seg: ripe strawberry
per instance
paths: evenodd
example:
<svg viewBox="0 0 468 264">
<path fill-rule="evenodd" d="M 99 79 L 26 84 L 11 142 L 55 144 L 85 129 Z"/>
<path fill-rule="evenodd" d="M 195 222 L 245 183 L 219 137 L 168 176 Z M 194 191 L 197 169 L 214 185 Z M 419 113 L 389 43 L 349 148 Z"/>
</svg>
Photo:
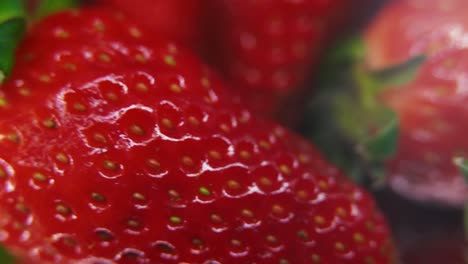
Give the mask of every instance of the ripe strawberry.
<svg viewBox="0 0 468 264">
<path fill-rule="evenodd" d="M 370 25 L 364 36 L 367 49 L 366 63 L 373 69 L 379 69 L 402 63 L 413 57 L 421 54 L 432 55 L 448 47 L 457 47 L 462 48 L 466 47 L 466 35 L 468 32 L 468 19 L 465 13 L 468 8 L 468 2 L 463 0 L 429 0 L 425 1 L 415 0 L 393 0 L 385 7 Z"/>
<path fill-rule="evenodd" d="M 1 87 L 0 132 L 0 241 L 19 256 L 27 256 L 37 263 L 204 263 L 392 263 L 394 254 L 388 228 L 369 194 L 347 181 L 337 170 L 322 159 L 316 150 L 302 139 L 279 126 L 253 116 L 197 58 L 170 42 L 156 39 L 121 16 L 102 10 L 89 9 L 58 14 L 48 18 L 34 27 L 18 51 L 17 64 L 8 82 Z"/>
<path fill-rule="evenodd" d="M 359 146 L 357 151 L 372 175 L 384 174 L 392 188 L 405 196 L 422 201 L 438 202 L 446 205 L 461 206 L 468 200 L 468 186 L 459 168 L 454 163 L 454 159 L 468 158 L 468 143 L 465 139 L 465 132 L 468 128 L 468 108 L 465 103 L 468 98 L 464 81 L 468 72 L 468 50 L 464 45 L 465 40 L 457 35 L 464 30 L 462 16 L 459 11 L 468 1 L 432 1 L 411 1 L 397 1 L 386 8 L 370 26 L 370 30 L 364 39 L 365 53 L 364 58 L 359 58 L 354 63 L 353 69 L 358 81 L 357 89 L 348 89 L 350 85 L 343 85 L 349 90 L 337 92 L 333 100 L 332 110 L 321 109 L 320 113 L 332 112 L 340 132 L 348 141 Z M 458 29 L 447 32 L 447 26 L 456 24 Z M 436 4 L 445 10 L 435 9 Z M 420 59 L 419 55 L 424 55 L 426 59 Z M 324 130 L 324 134 L 329 134 L 329 130 Z M 456 4 L 458 8 L 450 9 Z"/>
<path fill-rule="evenodd" d="M 328 41 L 335 34 L 329 30 L 349 12 L 349 6 L 353 3 L 357 5 L 357 1 L 339 0 L 330 1 L 314 0 L 299 1 L 269 0 L 254 1 L 250 0 L 233 1 L 223 0 L 213 0 L 211 5 L 212 23 L 216 25 L 212 34 L 214 43 L 213 60 L 215 65 L 219 67 L 228 81 L 243 94 L 247 101 L 257 112 L 272 116 L 277 116 L 278 112 L 291 110 L 303 104 L 303 84 L 310 71 L 310 67 L 316 64 Z M 287 119 L 295 116 L 287 115 Z"/>
<path fill-rule="evenodd" d="M 98 0 L 98 2 L 106 5 L 110 5 L 122 11 L 143 26 L 147 27 L 150 30 L 159 35 L 163 34 L 172 39 L 177 40 L 181 44 L 200 50 L 202 49 L 202 23 L 204 8 L 204 1 L 196 0 L 192 0 L 188 1 L 184 0 Z"/>
</svg>

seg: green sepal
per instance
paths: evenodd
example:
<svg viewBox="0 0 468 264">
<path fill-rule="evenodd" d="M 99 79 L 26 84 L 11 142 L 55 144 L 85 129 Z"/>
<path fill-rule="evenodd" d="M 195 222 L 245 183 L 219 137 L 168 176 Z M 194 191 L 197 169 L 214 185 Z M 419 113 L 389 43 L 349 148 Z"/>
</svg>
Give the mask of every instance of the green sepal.
<svg viewBox="0 0 468 264">
<path fill-rule="evenodd" d="M 79 2 L 78 0 L 42 0 L 38 8 L 35 12 L 35 17 L 37 18 L 41 18 L 57 12 L 78 6 Z"/>
<path fill-rule="evenodd" d="M 25 8 L 23 1 L 19 0 L 1 0 L 0 3 L 0 24 L 4 23 L 4 22 L 13 18 L 24 18 L 26 17 L 26 13 Z M 4 37 L 2 36 L 0 38 L 1 39 Z"/>
<path fill-rule="evenodd" d="M 15 261 L 14 257 L 12 257 L 0 244 L 0 263 L 5 264 L 13 264 Z"/>
<path fill-rule="evenodd" d="M 14 64 L 15 54 L 16 48 L 19 44 L 26 30 L 26 20 L 22 17 L 16 17 L 5 21 L 0 24 L 0 83 L 2 83 L 6 77 L 10 74 Z"/>
<path fill-rule="evenodd" d="M 423 55 L 419 55 L 411 58 L 405 62 L 392 67 L 387 68 L 383 70 L 375 71 L 370 71 L 366 74 L 379 86 L 384 88 L 392 88 L 396 86 L 401 86 L 409 83 L 415 79 L 422 65 L 426 61 L 426 57 Z"/>
<path fill-rule="evenodd" d="M 465 178 L 467 185 L 468 183 L 468 160 L 462 157 L 455 157 L 453 160 L 453 162 L 457 168 L 458 168 L 460 172 Z"/>
<path fill-rule="evenodd" d="M 394 111 L 388 111 L 390 116 L 387 121 L 385 125 L 380 128 L 375 135 L 369 138 L 363 145 L 365 148 L 366 154 L 374 159 L 379 160 L 384 160 L 394 155 L 397 149 L 398 140 L 399 132 L 399 121 L 398 117 Z"/>
</svg>

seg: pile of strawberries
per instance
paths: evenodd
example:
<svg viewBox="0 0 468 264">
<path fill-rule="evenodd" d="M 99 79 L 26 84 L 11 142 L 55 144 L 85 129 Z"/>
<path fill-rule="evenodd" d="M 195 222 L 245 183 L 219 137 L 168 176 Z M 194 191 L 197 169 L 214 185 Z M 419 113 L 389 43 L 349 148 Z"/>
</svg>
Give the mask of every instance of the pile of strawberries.
<svg viewBox="0 0 468 264">
<path fill-rule="evenodd" d="M 463 231 L 462 207 L 468 207 L 468 140 L 465 132 L 468 128 L 468 21 L 464 15 L 468 8 L 467 0 L 393 0 L 383 4 L 380 13 L 368 23 L 361 40 L 345 41 L 380 1 L 372 0 L 98 0 L 81 1 L 59 0 L 3 0 L 0 4 L 0 245 L 0 264 L 232 264 L 429 264 L 434 263 L 463 264 L 468 251 Z"/>
</svg>

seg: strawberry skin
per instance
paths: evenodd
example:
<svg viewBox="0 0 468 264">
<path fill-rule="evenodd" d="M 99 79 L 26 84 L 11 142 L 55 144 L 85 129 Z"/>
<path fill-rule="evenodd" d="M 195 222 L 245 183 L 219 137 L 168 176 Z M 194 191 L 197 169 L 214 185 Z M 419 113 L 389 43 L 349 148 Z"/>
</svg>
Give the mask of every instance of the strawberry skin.
<svg viewBox="0 0 468 264">
<path fill-rule="evenodd" d="M 143 26 L 159 35 L 163 34 L 172 39 L 177 40 L 180 44 L 200 50 L 202 49 L 202 20 L 204 12 L 204 1 L 194 0 L 189 1 L 183 0 L 99 0 L 98 3 L 115 7 L 116 9 L 120 10 Z"/>
<path fill-rule="evenodd" d="M 265 0 L 258 1 L 246 0 L 235 1 L 221 0 L 212 0 L 211 5 L 213 16 L 212 20 L 215 25 L 213 36 L 214 49 L 213 60 L 229 82 L 244 95 L 245 99 L 257 112 L 276 117 L 278 111 L 287 105 L 286 110 L 292 106 L 297 107 L 303 102 L 299 99 L 303 94 L 302 87 L 311 67 L 316 64 L 328 41 L 334 34 L 328 29 L 335 21 L 340 19 L 351 1 L 332 1 L 310 0 L 303 1 Z"/>
<path fill-rule="evenodd" d="M 402 63 L 415 56 L 425 55 L 428 60 L 421 67 L 416 79 L 406 85 L 392 89 L 385 93 L 384 100 L 397 114 L 400 120 L 400 135 L 397 154 L 387 165 L 389 169 L 389 182 L 395 190 L 415 199 L 441 202 L 446 204 L 462 206 L 468 198 L 468 187 L 462 174 L 453 163 L 454 157 L 468 157 L 468 145 L 465 139 L 465 132 L 468 128 L 468 109 L 465 102 L 468 98 L 464 82 L 468 69 L 468 51 L 466 47 L 466 36 L 468 28 L 468 20 L 465 13 L 468 7 L 468 2 L 461 0 L 446 1 L 442 0 L 433 0 L 422 2 L 414 0 L 395 1 L 386 6 L 370 26 L 364 38 L 367 49 L 365 61 L 371 69 L 380 69 Z"/>
<path fill-rule="evenodd" d="M 392 0 L 386 5 L 371 23 L 365 34 L 365 41 L 367 49 L 366 63 L 375 69 L 388 67 L 394 65 L 404 62 L 410 58 L 421 54 L 432 55 L 448 47 L 457 47 L 461 48 L 466 47 L 466 35 L 468 32 L 468 18 L 465 11 L 468 9 L 468 2 L 463 0 L 428 0 L 423 2 L 418 0 Z"/>
<path fill-rule="evenodd" d="M 437 57 L 430 58 L 422 67 L 416 79 L 407 85 L 390 89 L 384 96 L 384 102 L 396 112 L 400 120 L 400 133 L 397 150 L 394 157 L 388 161 L 389 183 L 397 191 L 407 196 L 418 200 L 440 202 L 452 205 L 462 206 L 468 198 L 468 186 L 463 175 L 453 162 L 454 157 L 468 157 L 468 143 L 465 139 L 468 126 L 468 108 L 466 104 L 468 97 L 464 82 L 459 81 L 465 78 L 468 72 L 468 50 L 460 50 L 456 49 L 441 51 Z"/>
<path fill-rule="evenodd" d="M 0 91 L 0 241 L 16 254 L 31 259 L 32 263 L 317 263 L 393 263 L 395 254 L 387 226 L 369 194 L 347 181 L 339 171 L 322 159 L 316 149 L 297 136 L 276 124 L 254 117 L 196 57 L 172 43 L 157 38 L 118 15 L 100 8 L 61 13 L 48 18 L 34 27 L 18 52 L 16 67 L 10 79 Z"/>
</svg>

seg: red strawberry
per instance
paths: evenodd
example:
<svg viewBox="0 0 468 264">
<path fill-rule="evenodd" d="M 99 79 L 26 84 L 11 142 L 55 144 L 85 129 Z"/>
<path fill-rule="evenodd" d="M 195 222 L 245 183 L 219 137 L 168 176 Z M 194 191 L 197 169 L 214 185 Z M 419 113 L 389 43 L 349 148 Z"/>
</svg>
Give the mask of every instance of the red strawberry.
<svg viewBox="0 0 468 264">
<path fill-rule="evenodd" d="M 233 1 L 223 0 L 212 0 L 213 23 L 217 28 L 213 34 L 215 46 L 214 58 L 215 64 L 219 66 L 227 79 L 235 88 L 239 90 L 254 109 L 261 113 L 272 116 L 276 115 L 278 111 L 295 109 L 303 103 L 301 98 L 303 94 L 302 85 L 309 72 L 311 66 L 316 64 L 319 57 L 326 47 L 328 41 L 335 33 L 330 31 L 330 27 L 349 11 L 348 6 L 357 1 L 339 0 L 329 1 L 315 0 L 295 1 L 273 0 L 262 0 L 258 1 L 248 0 Z"/>
<path fill-rule="evenodd" d="M 127 14 L 130 17 L 156 34 L 162 34 L 166 35 L 170 38 L 178 41 L 182 44 L 199 50 L 202 49 L 202 20 L 204 12 L 204 1 L 196 0 L 108 0 L 97 0 L 106 5 L 111 5 Z"/>
<path fill-rule="evenodd" d="M 417 200 L 442 203 L 446 205 L 461 206 L 468 200 L 468 187 L 461 171 L 454 163 L 455 159 L 468 159 L 468 142 L 465 138 L 468 127 L 468 108 L 466 104 L 468 97 L 465 81 L 468 73 L 468 51 L 465 44 L 466 40 L 457 34 L 463 34 L 465 19 L 458 10 L 466 10 L 467 1 L 415 1 L 397 1 L 385 8 L 381 15 L 370 26 L 370 31 L 364 41 L 366 47 L 364 59 L 358 59 L 354 64 L 354 72 L 358 80 L 358 88 L 353 90 L 346 84 L 348 91 L 342 90 L 335 96 L 333 110 L 323 110 L 319 112 L 332 112 L 337 121 L 340 132 L 349 141 L 359 144 L 358 151 L 373 175 L 384 174 L 392 188 L 400 193 Z M 421 61 L 418 55 L 424 55 L 426 59 Z M 448 32 L 450 25 L 453 30 Z M 435 43 L 449 43 L 449 45 Z"/>
<path fill-rule="evenodd" d="M 82 10 L 55 15 L 35 26 L 18 51 L 17 64 L 9 81 L 1 87 L 0 132 L 0 241 L 18 255 L 27 256 L 37 263 L 209 263 L 393 263 L 394 254 L 387 226 L 369 194 L 347 181 L 335 168 L 324 161 L 316 150 L 302 139 L 279 126 L 256 118 L 225 89 L 223 84 L 193 56 L 170 42 L 154 39 L 151 34 L 130 23 L 121 16 L 102 10 Z"/>
<path fill-rule="evenodd" d="M 385 7 L 370 25 L 365 35 L 365 41 L 367 49 L 366 63 L 374 69 L 383 68 L 402 63 L 413 57 L 421 54 L 432 55 L 448 47 L 457 47 L 462 48 L 466 47 L 466 36 L 468 33 L 468 18 L 465 11 L 468 9 L 468 2 L 464 0 L 428 0 L 424 1 L 416 0 L 393 0 Z"/>
</svg>

